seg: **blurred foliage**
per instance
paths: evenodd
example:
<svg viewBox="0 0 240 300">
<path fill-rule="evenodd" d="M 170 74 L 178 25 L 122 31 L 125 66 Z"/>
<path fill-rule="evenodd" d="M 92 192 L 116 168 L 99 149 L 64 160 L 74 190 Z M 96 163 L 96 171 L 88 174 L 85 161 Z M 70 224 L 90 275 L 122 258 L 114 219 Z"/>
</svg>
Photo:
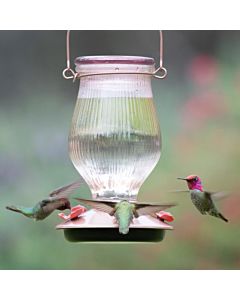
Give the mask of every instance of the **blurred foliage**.
<svg viewBox="0 0 240 300">
<path fill-rule="evenodd" d="M 184 183 L 176 181 L 176 177 L 196 173 L 202 178 L 205 188 L 212 191 L 223 190 L 238 190 L 240 182 L 240 141 L 239 137 L 240 117 L 240 64 L 239 59 L 240 43 L 240 32 L 222 31 L 198 32 L 170 31 L 166 32 L 166 63 L 169 75 L 167 79 L 162 81 L 153 81 L 154 96 L 159 117 L 163 139 L 162 156 L 157 166 L 142 187 L 139 198 L 152 200 L 177 201 L 180 205 L 170 211 L 175 215 L 174 230 L 167 233 L 163 242 L 155 244 L 73 244 L 65 241 L 62 231 L 56 231 L 55 227 L 60 221 L 56 212 L 43 222 L 36 222 L 5 210 L 7 204 L 31 205 L 45 197 L 52 189 L 75 180 L 78 176 L 68 157 L 67 140 L 77 92 L 78 84 L 64 81 L 61 77 L 61 70 L 64 66 L 64 32 L 42 31 L 1 32 L 1 64 L 0 155 L 0 189 L 1 193 L 0 234 L 0 269 L 240 269 L 240 241 L 238 237 L 240 222 L 240 201 L 235 197 L 217 203 L 224 215 L 231 221 L 227 224 L 209 216 L 203 216 L 195 209 L 186 195 L 175 195 L 167 192 L 176 189 L 185 189 Z M 93 32 L 78 32 L 81 46 L 75 46 L 73 53 L 78 49 L 80 54 L 124 54 L 157 56 L 156 47 L 157 32 Z M 90 192 L 85 186 L 79 196 L 90 197 Z M 130 41 L 139 41 L 139 47 Z M 141 54 L 133 50 L 141 49 Z M 101 49 L 100 40 L 104 45 Z M 113 51 L 106 53 L 106 49 Z"/>
</svg>

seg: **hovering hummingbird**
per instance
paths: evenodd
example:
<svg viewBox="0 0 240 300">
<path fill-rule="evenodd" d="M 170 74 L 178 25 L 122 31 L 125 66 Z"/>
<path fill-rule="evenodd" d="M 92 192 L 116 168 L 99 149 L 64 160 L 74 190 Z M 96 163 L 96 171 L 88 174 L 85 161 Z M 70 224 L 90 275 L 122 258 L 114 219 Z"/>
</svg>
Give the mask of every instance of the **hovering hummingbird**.
<svg viewBox="0 0 240 300">
<path fill-rule="evenodd" d="M 129 227 L 134 217 L 137 218 L 142 215 L 149 215 L 153 216 L 157 212 L 161 210 L 175 206 L 175 204 L 160 204 L 138 203 L 130 202 L 126 200 L 118 201 L 120 200 L 102 201 L 97 201 L 78 198 L 74 198 L 86 205 L 88 205 L 97 210 L 107 213 L 111 216 L 115 216 L 117 222 L 119 226 L 119 233 L 123 234 L 127 234 L 129 231 Z"/>
<path fill-rule="evenodd" d="M 36 220 L 42 220 L 49 216 L 54 210 L 60 210 L 71 209 L 71 207 L 70 203 L 68 199 L 69 195 L 80 186 L 83 182 L 81 181 L 77 181 L 75 182 L 70 184 L 59 188 L 50 193 L 48 198 L 41 201 L 36 204 L 35 206 L 31 207 L 11 206 L 7 206 L 6 209 L 23 214 L 24 216 L 35 219 Z"/>
<path fill-rule="evenodd" d="M 184 178 L 178 178 L 176 179 L 184 180 L 186 181 L 190 192 L 191 198 L 192 201 L 195 206 L 200 212 L 202 214 L 207 214 L 207 213 L 212 216 L 219 218 L 225 221 L 225 222 L 229 222 L 228 221 L 217 209 L 213 201 L 213 198 L 222 198 L 226 196 L 226 194 L 221 192 L 219 193 L 213 193 L 205 191 L 203 191 L 203 187 L 201 181 L 201 179 L 196 175 L 190 175 Z"/>
</svg>

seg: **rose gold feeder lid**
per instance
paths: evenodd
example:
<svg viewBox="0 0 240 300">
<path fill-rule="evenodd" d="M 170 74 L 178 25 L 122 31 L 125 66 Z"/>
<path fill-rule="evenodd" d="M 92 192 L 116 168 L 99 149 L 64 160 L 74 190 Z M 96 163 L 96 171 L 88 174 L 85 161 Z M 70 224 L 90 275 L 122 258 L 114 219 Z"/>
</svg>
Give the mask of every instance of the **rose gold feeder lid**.
<svg viewBox="0 0 240 300">
<path fill-rule="evenodd" d="M 155 63 L 154 59 L 149 57 L 135 56 L 122 56 L 111 55 L 107 56 L 85 56 L 77 57 L 75 60 L 75 65 L 92 64 L 126 64 L 145 65 L 154 65 Z"/>
</svg>

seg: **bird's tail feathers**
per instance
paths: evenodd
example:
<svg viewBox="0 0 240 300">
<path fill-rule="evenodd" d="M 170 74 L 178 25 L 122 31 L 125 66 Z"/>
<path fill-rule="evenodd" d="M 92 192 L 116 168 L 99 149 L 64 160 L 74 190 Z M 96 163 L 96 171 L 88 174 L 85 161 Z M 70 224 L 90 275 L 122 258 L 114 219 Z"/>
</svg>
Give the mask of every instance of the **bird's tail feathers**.
<svg viewBox="0 0 240 300">
<path fill-rule="evenodd" d="M 219 214 L 219 218 L 220 218 L 226 222 L 228 222 L 228 218 L 227 220 L 220 212 Z"/>
<path fill-rule="evenodd" d="M 128 234 L 129 230 L 129 227 L 123 226 L 119 226 L 119 233 L 122 234 Z"/>
<path fill-rule="evenodd" d="M 228 220 L 219 212 L 214 209 L 213 209 L 209 211 L 208 210 L 209 215 L 211 215 L 215 217 L 219 218 L 226 222 L 228 222 Z"/>
<path fill-rule="evenodd" d="M 227 198 L 231 198 L 229 197 L 233 194 L 229 192 L 213 192 L 215 193 L 211 193 L 211 196 L 214 201 L 222 200 Z"/>
<path fill-rule="evenodd" d="M 10 210 L 15 212 L 22 213 L 22 210 L 20 208 L 13 206 L 6 206 L 6 209 Z"/>
</svg>

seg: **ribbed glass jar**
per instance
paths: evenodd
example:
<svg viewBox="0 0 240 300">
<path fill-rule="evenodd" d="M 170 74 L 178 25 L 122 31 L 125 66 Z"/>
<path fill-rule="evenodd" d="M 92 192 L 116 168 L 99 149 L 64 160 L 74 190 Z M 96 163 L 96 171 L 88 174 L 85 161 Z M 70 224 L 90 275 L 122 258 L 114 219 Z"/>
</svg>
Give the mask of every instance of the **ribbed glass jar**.
<svg viewBox="0 0 240 300">
<path fill-rule="evenodd" d="M 117 74 L 117 72 L 154 72 L 154 59 L 145 57 L 125 56 L 88 56 L 75 59 L 76 71 L 81 74 L 87 73 L 116 72 L 116 74 L 108 75 L 101 75 L 82 77 L 80 81 L 79 93 L 72 121 L 72 125 L 69 137 L 69 153 L 74 166 L 87 183 L 94 199 L 105 199 L 114 198 L 135 200 L 141 186 L 156 165 L 160 157 L 161 143 L 160 129 L 153 101 L 151 85 L 151 76 L 136 74 Z"/>
</svg>

